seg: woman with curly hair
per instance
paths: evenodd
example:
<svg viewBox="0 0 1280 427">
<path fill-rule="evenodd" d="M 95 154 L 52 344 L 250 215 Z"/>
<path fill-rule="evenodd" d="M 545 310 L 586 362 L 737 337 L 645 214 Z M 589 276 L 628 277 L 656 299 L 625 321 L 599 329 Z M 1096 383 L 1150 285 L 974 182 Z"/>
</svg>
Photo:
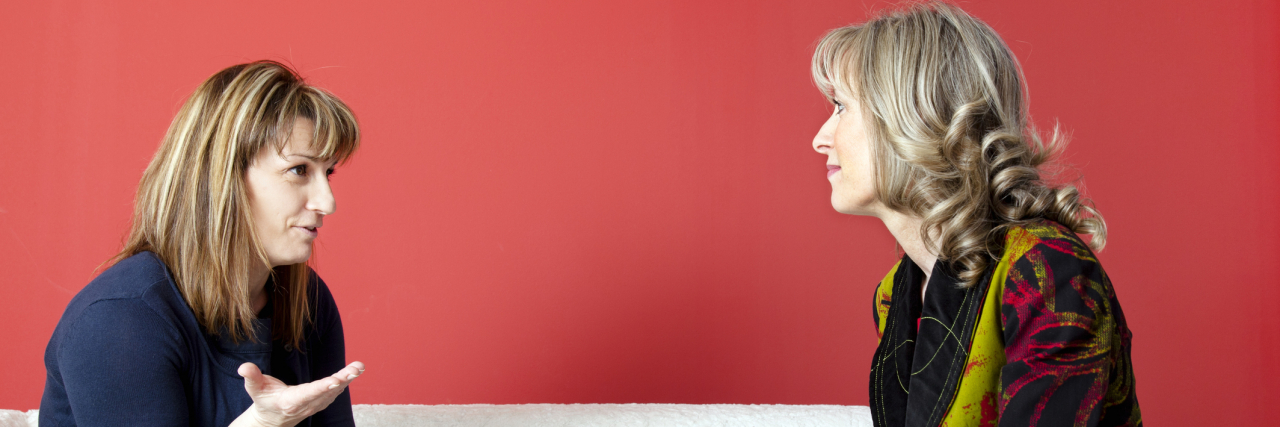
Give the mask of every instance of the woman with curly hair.
<svg viewBox="0 0 1280 427">
<path fill-rule="evenodd" d="M 1008 47 L 990 27 L 951 4 L 931 3 L 885 14 L 866 23 L 831 30 L 819 43 L 812 61 L 814 81 L 836 107 L 813 141 L 815 150 L 826 156 L 833 208 L 842 213 L 878 217 L 905 253 L 877 286 L 872 309 L 880 341 L 874 356 L 869 387 L 873 418 L 877 426 L 1042 425 L 1141 426 L 1130 355 L 1131 335 L 1110 282 L 1093 251 L 1103 248 L 1108 230 L 1102 216 L 1070 185 L 1053 185 L 1043 174 L 1045 165 L 1065 143 L 1057 130 L 1045 143 L 1029 121 L 1021 69 Z"/>
<path fill-rule="evenodd" d="M 45 355 L 47 377 L 39 414 L 41 426 L 127 425 L 132 426 L 354 426 L 348 385 L 365 370 L 360 361 L 347 365 L 341 319 L 329 288 L 307 265 L 325 216 L 333 214 L 337 205 L 328 181 L 335 167 L 358 149 L 360 135 L 355 116 L 341 100 L 304 82 L 290 67 L 269 60 L 231 66 L 208 78 L 182 106 L 142 178 L 137 191 L 132 229 L 114 264 L 82 289 L 69 303 L 50 340 Z"/>
</svg>

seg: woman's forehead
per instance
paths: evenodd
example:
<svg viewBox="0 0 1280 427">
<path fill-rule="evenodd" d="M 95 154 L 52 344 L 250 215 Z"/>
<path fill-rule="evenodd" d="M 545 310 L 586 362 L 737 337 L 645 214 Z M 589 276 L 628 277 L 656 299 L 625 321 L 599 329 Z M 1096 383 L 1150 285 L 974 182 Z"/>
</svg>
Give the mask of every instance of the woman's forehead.
<svg viewBox="0 0 1280 427">
<path fill-rule="evenodd" d="M 322 141 L 312 120 L 305 118 L 298 118 L 293 121 L 293 128 L 288 138 L 274 145 L 273 150 L 279 157 L 289 159 L 293 157 L 303 157 L 321 163 L 336 162 L 332 155 L 324 156 L 326 149 L 331 144 L 326 141 Z"/>
<path fill-rule="evenodd" d="M 329 158 L 322 155 L 323 147 L 319 144 L 309 134 L 304 138 L 290 138 L 285 142 L 271 146 L 265 147 L 255 157 L 259 160 L 271 160 L 291 162 L 300 161 L 309 161 L 322 164 L 337 163 L 337 159 Z"/>
</svg>

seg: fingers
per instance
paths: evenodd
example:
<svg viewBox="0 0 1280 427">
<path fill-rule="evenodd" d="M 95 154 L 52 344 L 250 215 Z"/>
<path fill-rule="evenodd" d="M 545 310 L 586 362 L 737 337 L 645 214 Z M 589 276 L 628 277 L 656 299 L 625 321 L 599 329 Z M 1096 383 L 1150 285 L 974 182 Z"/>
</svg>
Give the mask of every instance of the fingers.
<svg viewBox="0 0 1280 427">
<path fill-rule="evenodd" d="M 364 372 L 365 367 L 363 363 L 357 361 L 345 367 L 329 377 L 337 381 L 330 383 L 326 388 L 331 390 L 340 387 L 344 387 L 348 385 L 356 378 Z"/>
<path fill-rule="evenodd" d="M 247 362 L 239 366 L 237 373 L 245 379 L 245 390 L 252 396 L 256 395 L 263 388 L 264 378 L 260 370 L 255 364 Z"/>
</svg>

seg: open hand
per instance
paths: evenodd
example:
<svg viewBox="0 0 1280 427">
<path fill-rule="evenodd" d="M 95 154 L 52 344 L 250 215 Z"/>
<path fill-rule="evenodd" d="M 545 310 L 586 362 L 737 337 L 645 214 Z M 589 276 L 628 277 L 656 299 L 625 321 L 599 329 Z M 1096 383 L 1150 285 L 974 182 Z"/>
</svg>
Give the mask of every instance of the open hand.
<svg viewBox="0 0 1280 427">
<path fill-rule="evenodd" d="M 291 386 L 271 376 L 262 374 L 257 366 L 251 363 L 243 363 L 237 371 L 245 380 L 245 388 L 254 403 L 233 425 L 252 425 L 276 427 L 291 427 L 308 417 L 324 409 L 336 399 L 354 379 L 364 372 L 364 365 L 357 361 L 330 376 L 309 383 Z"/>
</svg>

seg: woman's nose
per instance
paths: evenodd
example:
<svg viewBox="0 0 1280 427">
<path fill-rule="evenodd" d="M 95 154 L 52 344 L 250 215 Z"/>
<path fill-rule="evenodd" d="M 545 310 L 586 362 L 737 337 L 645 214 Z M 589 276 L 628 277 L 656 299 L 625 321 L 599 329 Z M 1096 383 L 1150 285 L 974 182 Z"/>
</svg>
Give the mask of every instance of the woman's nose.
<svg viewBox="0 0 1280 427">
<path fill-rule="evenodd" d="M 813 140 L 813 147 L 819 154 L 827 154 L 830 149 L 833 142 L 834 130 L 839 120 L 837 114 L 832 114 L 824 124 L 820 128 Z"/>
<path fill-rule="evenodd" d="M 332 215 L 336 210 L 336 201 L 329 182 L 325 177 L 317 180 L 313 183 L 311 193 L 309 196 L 306 208 L 309 210 L 315 211 L 323 215 Z"/>
</svg>

